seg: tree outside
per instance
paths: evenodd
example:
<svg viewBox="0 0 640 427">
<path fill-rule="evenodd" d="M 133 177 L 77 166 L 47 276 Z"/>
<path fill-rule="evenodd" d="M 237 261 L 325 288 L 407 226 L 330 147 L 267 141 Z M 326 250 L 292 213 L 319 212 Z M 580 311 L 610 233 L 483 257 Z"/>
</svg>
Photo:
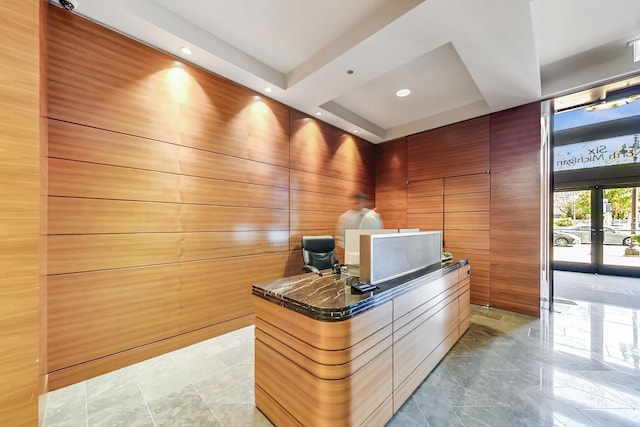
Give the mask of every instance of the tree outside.
<svg viewBox="0 0 640 427">
<path fill-rule="evenodd" d="M 611 218 L 615 220 L 631 219 L 632 205 L 632 188 L 626 187 L 628 188 L 615 188 L 603 190 L 603 198 L 607 200 L 610 205 Z"/>
<path fill-rule="evenodd" d="M 639 193 L 636 188 L 628 187 L 618 188 L 604 189 L 603 191 L 605 222 L 608 225 L 618 225 L 631 229 L 634 235 L 639 226 L 637 224 L 639 216 L 637 211 L 638 207 L 637 198 Z M 571 226 L 590 219 L 591 215 L 591 192 L 588 190 L 570 191 L 556 192 L 554 196 L 555 219 L 553 223 L 557 226 Z"/>
<path fill-rule="evenodd" d="M 590 219 L 591 202 L 590 191 L 588 190 L 584 190 L 582 191 L 572 191 L 556 192 L 554 195 L 554 204 L 557 215 L 556 216 L 556 225 L 561 226 L 567 226 L 574 225 L 579 220 L 586 220 Z"/>
</svg>

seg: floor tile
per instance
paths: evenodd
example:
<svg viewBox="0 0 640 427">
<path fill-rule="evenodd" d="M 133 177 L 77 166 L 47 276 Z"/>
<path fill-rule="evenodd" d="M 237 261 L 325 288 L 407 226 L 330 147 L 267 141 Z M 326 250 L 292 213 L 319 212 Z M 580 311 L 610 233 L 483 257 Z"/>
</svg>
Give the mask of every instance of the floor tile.
<svg viewBox="0 0 640 427">
<path fill-rule="evenodd" d="M 266 417 L 257 409 L 253 403 L 215 403 L 210 405 L 211 408 L 224 427 L 271 427 L 272 425 Z"/>
<path fill-rule="evenodd" d="M 89 411 L 89 427 L 154 427 L 152 417 L 146 404 L 131 408 L 127 405 L 121 406 L 114 404 L 113 406 L 102 409 L 98 411 Z"/>
<path fill-rule="evenodd" d="M 598 409 L 584 409 L 580 411 L 600 426 L 615 427 L 623 427 L 636 426 L 640 425 L 640 410 L 626 408 L 624 409 L 610 409 L 606 410 Z"/>
<path fill-rule="evenodd" d="M 215 403 L 226 397 L 239 387 L 245 385 L 247 382 L 252 380 L 254 375 L 253 364 L 241 364 L 234 366 L 225 368 L 194 384 L 198 392 L 207 403 Z"/>
<path fill-rule="evenodd" d="M 48 393 L 44 414 L 43 427 L 86 426 L 87 420 L 86 383 L 82 382 Z"/>
<path fill-rule="evenodd" d="M 575 274 L 561 274 L 561 280 L 570 281 L 564 295 L 561 282 L 556 281 L 556 302 L 553 312 L 542 312 L 538 318 L 475 305 L 471 307 L 471 327 L 388 423 L 389 427 L 478 426 L 640 426 L 640 372 L 637 343 L 640 307 L 632 307 L 625 298 L 610 295 L 611 290 L 635 285 L 640 293 L 639 281 L 632 282 Z M 204 426 L 272 426 L 254 405 L 254 327 L 250 326 L 51 393 L 46 396 L 43 427 L 96 426 L 169 426 L 173 427 Z M 591 299 L 598 289 L 608 292 L 607 299 L 623 305 L 610 305 Z M 587 299 L 580 299 L 580 288 L 588 286 Z"/>
<path fill-rule="evenodd" d="M 402 406 L 387 425 L 391 427 L 405 427 L 424 426 L 428 425 L 426 418 L 415 401 L 413 397 L 410 397 Z"/>
<path fill-rule="evenodd" d="M 156 400 L 147 403 L 156 426 L 161 427 L 221 427 L 222 425 L 215 416 L 210 407 L 208 407 L 193 387 L 190 385 Z"/>
</svg>

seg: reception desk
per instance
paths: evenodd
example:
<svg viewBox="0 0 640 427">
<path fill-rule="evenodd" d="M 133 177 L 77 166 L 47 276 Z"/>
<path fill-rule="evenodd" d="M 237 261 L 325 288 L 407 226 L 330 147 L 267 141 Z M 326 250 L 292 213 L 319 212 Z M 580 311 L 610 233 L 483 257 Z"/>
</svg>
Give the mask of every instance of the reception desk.
<svg viewBox="0 0 640 427">
<path fill-rule="evenodd" d="M 383 426 L 394 414 L 469 327 L 470 305 L 469 293 L 470 269 L 466 260 L 454 260 L 448 263 L 435 265 L 380 284 L 374 291 L 365 293 L 352 292 L 351 284 L 357 281 L 356 277 L 327 273 L 321 277 L 311 273 L 254 285 L 252 289 L 255 305 L 255 404 L 276 426 Z"/>
</svg>

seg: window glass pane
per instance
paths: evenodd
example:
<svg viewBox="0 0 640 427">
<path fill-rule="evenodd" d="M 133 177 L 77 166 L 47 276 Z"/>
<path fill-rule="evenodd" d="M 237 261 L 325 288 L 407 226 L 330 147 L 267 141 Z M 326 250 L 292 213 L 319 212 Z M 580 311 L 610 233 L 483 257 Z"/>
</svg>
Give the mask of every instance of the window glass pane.
<svg viewBox="0 0 640 427">
<path fill-rule="evenodd" d="M 604 245 L 603 256 L 603 264 L 608 265 L 635 267 L 640 267 L 640 258 L 637 254 L 635 248 L 630 248 L 633 236 L 638 233 L 640 217 L 638 210 L 638 189 L 633 187 L 603 189 L 603 241 Z"/>
<path fill-rule="evenodd" d="M 554 191 L 554 208 L 553 239 L 552 243 L 554 247 L 553 254 L 554 261 L 560 261 L 586 263 L 591 263 L 591 193 L 589 189 L 580 191 Z"/>
<path fill-rule="evenodd" d="M 629 104 L 609 109 L 593 111 L 587 111 L 583 109 L 578 109 L 555 114 L 554 119 L 554 131 L 558 131 L 566 129 L 598 123 L 640 115 L 640 101 L 634 101 Z"/>
<path fill-rule="evenodd" d="M 559 146 L 554 147 L 554 171 L 563 171 L 630 164 L 636 162 L 640 156 L 640 143 L 638 139 L 638 135 L 627 135 L 623 136 Z"/>
</svg>

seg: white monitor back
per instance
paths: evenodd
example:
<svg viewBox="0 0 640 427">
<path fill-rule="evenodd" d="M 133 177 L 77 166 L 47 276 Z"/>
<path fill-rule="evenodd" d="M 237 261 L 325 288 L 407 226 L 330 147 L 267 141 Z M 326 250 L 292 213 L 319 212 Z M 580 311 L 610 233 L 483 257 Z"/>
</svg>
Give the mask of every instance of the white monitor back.
<svg viewBox="0 0 640 427">
<path fill-rule="evenodd" d="M 345 264 L 350 265 L 359 265 L 360 253 L 360 236 L 363 235 L 384 234 L 397 233 L 399 229 L 346 229 L 344 238 L 345 244 Z"/>
<path fill-rule="evenodd" d="M 369 282 L 373 284 L 396 278 L 432 265 L 441 263 L 442 243 L 442 231 L 431 231 L 429 232 L 402 233 L 362 236 L 360 247 L 361 251 L 359 271 L 359 276 L 362 281 Z"/>
</svg>

